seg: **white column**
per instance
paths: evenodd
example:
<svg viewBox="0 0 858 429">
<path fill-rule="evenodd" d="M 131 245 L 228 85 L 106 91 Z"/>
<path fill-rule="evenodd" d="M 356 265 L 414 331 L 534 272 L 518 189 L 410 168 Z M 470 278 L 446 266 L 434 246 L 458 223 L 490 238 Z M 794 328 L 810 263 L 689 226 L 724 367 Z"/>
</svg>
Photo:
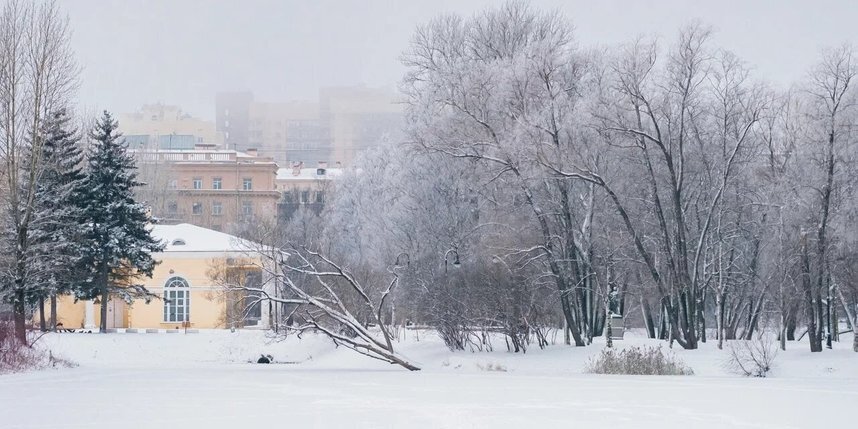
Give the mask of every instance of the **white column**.
<svg viewBox="0 0 858 429">
<path fill-rule="evenodd" d="M 95 328 L 94 319 L 95 310 L 94 309 L 94 304 L 92 300 L 86 300 L 85 303 L 85 319 L 84 328 L 91 329 Z"/>
<path fill-rule="evenodd" d="M 272 318 L 276 313 L 272 314 L 273 307 L 278 304 L 268 300 L 266 300 L 261 302 L 261 316 L 260 327 L 264 329 L 272 329 Z M 276 296 L 276 290 L 273 277 L 267 268 L 268 261 L 263 262 L 264 267 L 262 271 L 262 276 L 263 288 L 269 296 Z"/>
</svg>

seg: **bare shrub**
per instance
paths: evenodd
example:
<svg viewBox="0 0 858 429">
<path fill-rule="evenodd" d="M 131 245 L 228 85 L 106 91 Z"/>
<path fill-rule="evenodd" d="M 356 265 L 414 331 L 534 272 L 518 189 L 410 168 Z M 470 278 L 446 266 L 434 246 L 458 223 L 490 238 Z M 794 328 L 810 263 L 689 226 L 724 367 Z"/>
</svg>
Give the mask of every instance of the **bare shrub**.
<svg viewBox="0 0 858 429">
<path fill-rule="evenodd" d="M 585 367 L 585 372 L 596 374 L 641 375 L 693 375 L 693 370 L 671 353 L 664 353 L 661 347 L 644 346 L 640 347 L 629 347 L 621 350 L 611 349 L 603 349 L 599 355 L 589 359 Z"/>
<path fill-rule="evenodd" d="M 750 340 L 736 340 L 728 342 L 728 348 L 730 355 L 726 363 L 727 368 L 733 372 L 746 376 L 761 377 L 766 377 L 768 373 L 772 368 L 773 363 L 778 353 L 778 344 L 766 333 L 761 333 Z"/>
<path fill-rule="evenodd" d="M 488 362 L 484 365 L 480 363 L 476 363 L 476 365 L 480 370 L 490 372 L 507 372 L 508 370 L 506 366 L 499 363 Z"/>
<path fill-rule="evenodd" d="M 4 321 L 0 321 L 0 373 L 11 372 L 17 372 L 38 367 L 42 364 L 40 355 L 28 345 L 15 336 L 14 327 L 12 323 Z"/>
<path fill-rule="evenodd" d="M 51 367 L 55 368 L 60 367 L 73 367 L 77 365 L 62 358 L 55 357 L 51 353 L 33 346 L 36 339 L 31 336 L 28 337 L 28 342 L 22 342 L 15 336 L 14 325 L 10 322 L 4 321 L 0 321 L 0 374 L 5 373 L 10 373 Z"/>
</svg>

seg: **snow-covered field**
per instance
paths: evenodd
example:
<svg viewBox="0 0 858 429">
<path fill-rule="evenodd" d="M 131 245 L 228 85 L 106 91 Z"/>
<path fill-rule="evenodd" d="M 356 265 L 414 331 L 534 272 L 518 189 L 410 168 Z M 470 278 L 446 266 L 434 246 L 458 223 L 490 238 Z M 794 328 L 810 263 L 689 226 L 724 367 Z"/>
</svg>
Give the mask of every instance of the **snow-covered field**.
<svg viewBox="0 0 858 429">
<path fill-rule="evenodd" d="M 261 331 L 204 331 L 198 334 L 51 334 L 41 340 L 53 353 L 79 363 L 79 367 L 0 376 L 0 428 L 174 428 L 380 427 L 457 427 L 528 428 L 533 427 L 724 428 L 730 427 L 775 428 L 847 427 L 852 410 L 858 403 L 858 355 L 850 350 L 851 337 L 845 336 L 834 350 L 812 355 L 805 344 L 789 344 L 791 349 L 779 355 L 771 378 L 751 379 L 730 374 L 723 366 L 727 352 L 718 351 L 711 342 L 698 351 L 676 350 L 676 354 L 695 370 L 695 375 L 683 377 L 583 375 L 585 359 L 601 350 L 599 345 L 583 348 L 553 346 L 544 350 L 532 349 L 525 355 L 497 351 L 489 353 L 449 352 L 434 335 L 422 331 L 417 342 L 412 331 L 400 344 L 400 349 L 425 369 L 412 373 L 332 346 L 325 338 L 309 336 L 273 343 Z M 291 364 L 261 365 L 251 364 L 261 353 L 271 353 L 277 361 Z M 641 337 L 615 342 L 620 346 L 652 342 Z"/>
</svg>

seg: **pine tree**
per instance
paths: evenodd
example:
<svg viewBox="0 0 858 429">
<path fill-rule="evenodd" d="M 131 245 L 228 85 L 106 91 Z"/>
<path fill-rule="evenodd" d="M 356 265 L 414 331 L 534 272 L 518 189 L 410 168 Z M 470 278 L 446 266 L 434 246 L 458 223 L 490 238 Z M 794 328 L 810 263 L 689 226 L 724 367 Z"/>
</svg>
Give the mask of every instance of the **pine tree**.
<svg viewBox="0 0 858 429">
<path fill-rule="evenodd" d="M 51 306 L 50 325 L 53 330 L 56 326 L 56 295 L 70 292 L 75 284 L 83 280 L 84 276 L 81 264 L 81 242 L 85 224 L 83 200 L 84 193 L 83 154 L 76 131 L 69 126 L 70 119 L 64 108 L 49 116 L 42 129 L 43 141 L 41 152 L 40 174 L 35 184 L 34 219 L 30 230 L 31 256 L 34 269 L 30 281 L 34 286 L 34 296 L 39 302 L 41 328 L 45 329 L 44 300 L 50 298 Z"/>
<path fill-rule="evenodd" d="M 119 125 L 106 110 L 90 134 L 92 141 L 88 157 L 85 185 L 85 213 L 87 226 L 84 239 L 83 262 L 89 272 L 88 281 L 82 283 L 77 296 L 90 299 L 100 297 L 101 303 L 101 332 L 106 332 L 108 302 L 111 296 L 129 302 L 135 298 L 149 299 L 154 296 L 142 285 L 135 282 L 142 276 L 151 276 L 156 264 L 150 253 L 163 250 L 163 245 L 153 237 L 147 228 L 148 218 L 145 207 L 134 200 L 134 189 L 142 184 L 136 180 L 136 168 L 134 159 L 127 151 L 127 146 L 117 129 Z"/>
</svg>

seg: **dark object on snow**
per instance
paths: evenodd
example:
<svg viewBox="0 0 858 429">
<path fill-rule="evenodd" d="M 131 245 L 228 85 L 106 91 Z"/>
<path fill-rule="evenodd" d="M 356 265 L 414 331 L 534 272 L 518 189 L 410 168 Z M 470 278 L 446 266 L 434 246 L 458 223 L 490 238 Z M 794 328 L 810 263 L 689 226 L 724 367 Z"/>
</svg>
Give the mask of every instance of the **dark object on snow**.
<svg viewBox="0 0 858 429">
<path fill-rule="evenodd" d="M 273 357 L 270 355 L 261 355 L 261 356 L 257 361 L 258 364 L 269 364 L 273 361 Z"/>
<path fill-rule="evenodd" d="M 57 332 L 74 333 L 76 329 L 66 328 L 65 328 L 62 322 L 60 322 L 56 324 L 56 328 L 55 328 Z"/>
</svg>

